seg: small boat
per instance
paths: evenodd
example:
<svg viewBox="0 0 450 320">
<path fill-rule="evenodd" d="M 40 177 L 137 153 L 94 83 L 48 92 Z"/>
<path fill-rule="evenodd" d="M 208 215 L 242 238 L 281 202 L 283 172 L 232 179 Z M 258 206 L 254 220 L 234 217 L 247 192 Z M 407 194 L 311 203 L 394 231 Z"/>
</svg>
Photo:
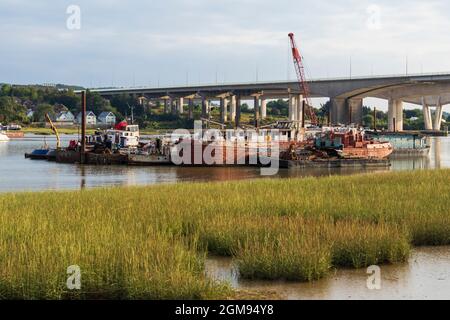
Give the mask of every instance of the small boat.
<svg viewBox="0 0 450 320">
<path fill-rule="evenodd" d="M 25 156 L 26 159 L 37 160 L 48 160 L 49 158 L 49 153 L 53 151 L 54 150 L 47 149 L 43 148 L 45 149 L 38 149 L 34 150 L 30 153 L 26 153 Z"/>
<path fill-rule="evenodd" d="M 0 142 L 6 142 L 10 140 L 10 138 L 2 131 L 0 131 Z"/>
<path fill-rule="evenodd" d="M 56 159 L 56 149 L 52 149 L 48 146 L 46 142 L 44 142 L 44 144 L 40 149 L 36 149 L 34 150 L 30 153 L 26 153 L 25 156 L 26 159 L 37 160 L 44 160 L 55 161 Z"/>
</svg>

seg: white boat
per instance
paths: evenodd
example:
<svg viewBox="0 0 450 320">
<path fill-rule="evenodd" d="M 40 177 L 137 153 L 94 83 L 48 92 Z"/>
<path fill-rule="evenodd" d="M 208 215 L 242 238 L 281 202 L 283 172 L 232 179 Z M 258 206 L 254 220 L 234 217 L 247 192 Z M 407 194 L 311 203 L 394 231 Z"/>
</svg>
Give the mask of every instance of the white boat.
<svg viewBox="0 0 450 320">
<path fill-rule="evenodd" d="M 139 126 L 137 125 L 127 125 L 123 130 L 119 130 L 115 129 L 106 131 L 106 135 L 108 136 L 108 140 L 115 144 L 120 145 L 121 148 L 129 148 L 138 147 L 140 139 Z"/>
<path fill-rule="evenodd" d="M 0 131 L 0 142 L 6 142 L 10 140 L 8 136 L 7 137 L 6 133 Z"/>
</svg>

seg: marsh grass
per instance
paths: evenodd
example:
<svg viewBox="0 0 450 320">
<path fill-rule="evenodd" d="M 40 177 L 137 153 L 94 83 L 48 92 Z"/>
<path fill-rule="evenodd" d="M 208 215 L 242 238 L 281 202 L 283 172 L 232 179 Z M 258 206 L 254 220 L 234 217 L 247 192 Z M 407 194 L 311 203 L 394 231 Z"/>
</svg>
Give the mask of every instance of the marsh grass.
<svg viewBox="0 0 450 320">
<path fill-rule="evenodd" d="M 208 279 L 204 274 L 204 260 L 208 252 L 234 258 L 242 276 L 253 279 L 283 279 L 309 281 L 325 276 L 330 268 L 343 267 L 362 267 L 375 264 L 407 261 L 411 245 L 450 245 L 450 170 L 431 171 L 357 175 L 359 176 L 215 183 L 184 184 L 143 187 L 100 189 L 71 192 L 57 192 L 6 194 L 0 196 L 0 298 L 51 299 L 170 299 L 210 299 L 227 297 L 231 292 L 228 286 Z M 82 290 L 74 293 L 65 287 L 67 277 L 66 270 L 69 265 L 80 265 L 82 272 Z"/>
</svg>

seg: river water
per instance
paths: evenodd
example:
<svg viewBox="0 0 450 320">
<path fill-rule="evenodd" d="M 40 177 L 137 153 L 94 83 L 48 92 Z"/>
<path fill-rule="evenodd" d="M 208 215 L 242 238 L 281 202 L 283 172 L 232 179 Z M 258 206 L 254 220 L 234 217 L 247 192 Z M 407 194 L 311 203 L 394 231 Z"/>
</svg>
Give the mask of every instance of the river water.
<svg viewBox="0 0 450 320">
<path fill-rule="evenodd" d="M 78 189 L 88 187 L 119 186 L 126 186 L 195 181 L 218 181 L 251 179 L 262 178 L 260 168 L 191 168 L 169 167 L 139 167 L 117 166 L 86 166 L 59 164 L 43 161 L 32 161 L 24 158 L 24 154 L 42 146 L 45 140 L 51 146 L 55 144 L 55 138 L 31 135 L 27 135 L 24 139 L 12 140 L 5 143 L 0 143 L 0 192 L 56 190 L 67 189 Z M 392 170 L 411 170 L 441 168 L 450 168 L 450 138 L 429 138 L 432 149 L 429 157 L 398 159 L 392 160 Z M 361 172 L 361 170 L 353 169 L 280 169 L 277 175 L 270 178 L 281 178 L 315 176 L 320 176 L 333 174 L 352 174 Z M 77 138 L 73 136 L 63 136 L 63 145 L 67 145 L 69 140 Z"/>
<path fill-rule="evenodd" d="M 270 292 L 283 299 L 450 299 L 450 247 L 445 248 L 423 248 L 415 250 L 408 264 L 404 264 L 382 267 L 382 290 L 368 290 L 366 285 L 367 277 L 366 270 L 338 270 L 325 279 L 311 283 L 279 282 L 245 281 L 239 279 L 230 259 L 216 258 L 208 260 L 207 271 L 210 276 L 230 282 L 235 288 L 259 291 L 263 293 Z M 200 168 L 154 167 L 102 166 L 85 166 L 61 164 L 44 161 L 32 161 L 24 158 L 24 154 L 42 146 L 45 140 L 51 146 L 55 144 L 55 138 L 31 135 L 27 135 L 24 139 L 12 140 L 6 143 L 0 143 L 0 193 L 20 191 L 67 190 L 95 187 L 145 185 L 194 181 L 216 181 L 254 179 L 262 177 L 258 168 Z M 430 138 L 431 152 L 428 157 L 393 159 L 391 170 L 395 171 L 406 170 L 419 170 L 439 168 L 450 168 L 450 137 Z M 346 175 L 362 172 L 355 169 L 310 169 L 306 170 L 296 169 L 280 169 L 279 173 L 272 178 L 284 178 L 333 175 Z M 63 136 L 63 145 L 67 145 L 69 140 L 77 138 L 73 136 Z"/>
<path fill-rule="evenodd" d="M 380 266 L 381 285 L 379 290 L 371 290 L 367 285 L 369 275 L 366 269 L 340 269 L 333 272 L 326 278 L 318 281 L 309 283 L 265 281 L 249 281 L 239 279 L 237 272 L 234 268 L 230 258 L 210 258 L 207 263 L 206 272 L 212 278 L 228 282 L 236 289 L 251 290 L 289 300 L 372 300 L 450 300 L 450 247 L 424 247 L 413 250 L 409 263 Z"/>
</svg>

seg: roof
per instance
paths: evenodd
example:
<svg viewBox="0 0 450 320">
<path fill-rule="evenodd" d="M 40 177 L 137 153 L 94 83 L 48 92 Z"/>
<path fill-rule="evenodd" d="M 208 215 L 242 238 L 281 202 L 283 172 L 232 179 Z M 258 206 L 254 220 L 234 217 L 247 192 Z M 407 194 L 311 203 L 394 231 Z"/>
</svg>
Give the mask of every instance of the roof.
<svg viewBox="0 0 450 320">
<path fill-rule="evenodd" d="M 274 129 L 285 130 L 292 130 L 294 127 L 294 122 L 290 121 L 279 121 L 274 127 Z"/>
<path fill-rule="evenodd" d="M 57 117 L 61 117 L 63 115 L 67 115 L 69 114 L 73 116 L 73 114 L 69 111 L 62 111 L 58 113 L 57 116 Z"/>
<path fill-rule="evenodd" d="M 86 116 L 87 116 L 91 115 L 96 116 L 94 112 L 92 111 L 86 111 Z M 82 115 L 81 111 L 80 113 L 78 113 L 77 117 L 81 117 L 81 113 Z"/>
<path fill-rule="evenodd" d="M 101 115 L 97 116 L 100 118 L 101 117 L 105 117 L 111 115 L 115 117 L 115 114 L 113 112 L 109 111 L 105 111 L 99 114 Z"/>
</svg>

